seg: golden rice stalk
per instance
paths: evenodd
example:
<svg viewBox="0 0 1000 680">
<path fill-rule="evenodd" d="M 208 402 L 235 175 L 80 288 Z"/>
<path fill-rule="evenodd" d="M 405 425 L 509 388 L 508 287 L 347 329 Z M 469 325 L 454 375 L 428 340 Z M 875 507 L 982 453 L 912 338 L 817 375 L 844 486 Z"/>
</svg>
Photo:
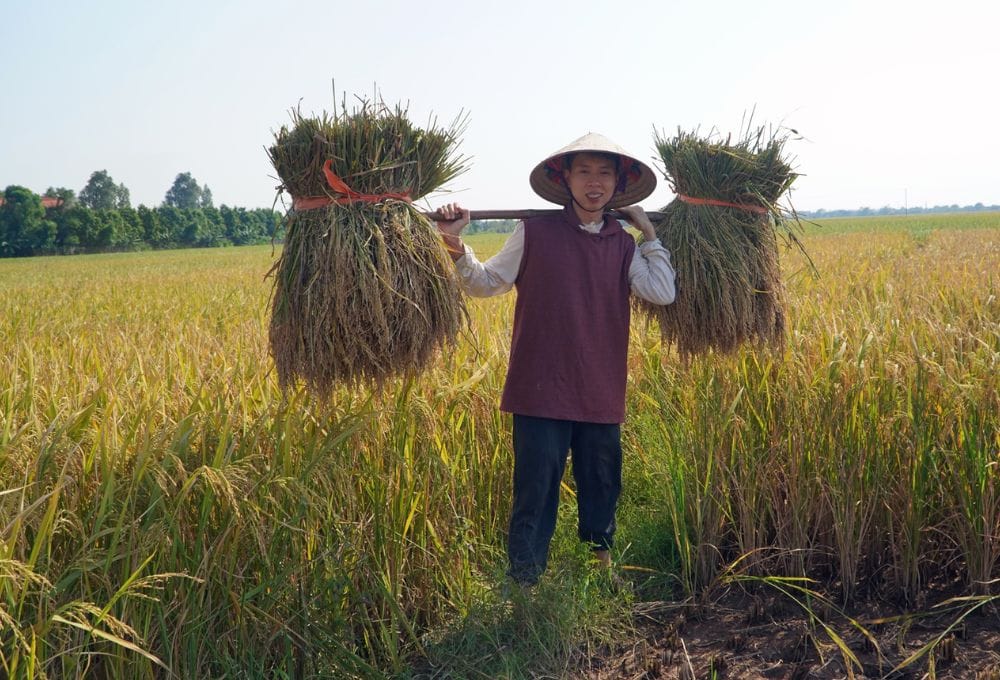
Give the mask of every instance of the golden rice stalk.
<svg viewBox="0 0 1000 680">
<path fill-rule="evenodd" d="M 736 143 L 679 131 L 672 139 L 657 135 L 656 143 L 665 175 L 677 194 L 697 199 L 710 199 L 732 203 L 738 207 L 694 204 L 677 198 L 663 209 L 665 216 L 657 226 L 657 234 L 671 254 L 677 277 L 677 294 L 674 303 L 663 307 L 640 302 L 640 310 L 658 321 L 664 342 L 675 345 L 682 357 L 688 358 L 712 350 L 728 354 L 747 343 L 781 346 L 785 334 L 784 290 L 779 268 L 778 235 L 798 244 L 792 230 L 798 219 L 790 223 L 777 203 L 798 176 L 781 156 L 786 137 L 766 134 L 763 128 L 749 130 Z M 737 206 L 757 207 L 757 212 Z"/>
<path fill-rule="evenodd" d="M 415 373 L 427 367 L 441 347 L 454 342 L 468 315 L 454 269 L 433 224 L 409 202 L 389 198 L 379 202 L 354 202 L 288 212 L 284 250 L 275 266 L 269 339 L 280 385 L 285 389 L 301 379 L 310 392 L 327 397 L 336 384 L 380 386 L 394 376 Z M 331 158 L 333 171 L 355 191 L 367 194 L 406 193 L 415 200 L 434 190 L 464 170 L 463 159 L 454 155 L 462 125 L 461 119 L 447 129 L 438 128 L 433 121 L 424 130 L 411 125 L 404 110 L 363 102 L 361 108 L 334 116 L 306 118 L 294 111 L 292 128 L 281 128 L 268 152 L 285 190 L 295 196 L 335 196 L 322 173 L 323 164 Z"/>
</svg>

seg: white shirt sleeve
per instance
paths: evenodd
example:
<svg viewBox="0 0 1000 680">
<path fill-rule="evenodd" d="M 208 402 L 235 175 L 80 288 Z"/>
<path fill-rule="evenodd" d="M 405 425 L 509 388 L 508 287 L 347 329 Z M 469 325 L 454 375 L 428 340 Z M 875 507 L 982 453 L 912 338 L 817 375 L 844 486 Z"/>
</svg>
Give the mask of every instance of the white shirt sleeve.
<svg viewBox="0 0 1000 680">
<path fill-rule="evenodd" d="M 657 305 L 667 305 L 674 301 L 676 292 L 675 285 L 675 271 L 670 260 L 670 253 L 658 240 L 646 241 L 637 247 L 630 265 L 628 274 L 631 290 L 637 297 Z"/>
<path fill-rule="evenodd" d="M 524 248 L 524 231 L 523 222 L 519 222 L 498 253 L 483 263 L 479 261 L 472 250 L 468 245 L 464 245 L 465 254 L 455 262 L 464 292 L 474 297 L 487 297 L 504 293 L 511 289 L 519 272 Z"/>
<path fill-rule="evenodd" d="M 464 244 L 464 255 L 455 262 L 464 292 L 473 297 L 489 297 L 507 292 L 512 288 L 519 272 L 524 249 L 524 231 L 523 222 L 519 222 L 499 252 L 485 262 L 480 262 L 470 247 Z M 644 242 L 637 247 L 629 268 L 628 276 L 631 290 L 638 297 L 658 305 L 670 304 L 675 299 L 675 273 L 670 260 L 670 252 L 657 240 Z"/>
</svg>

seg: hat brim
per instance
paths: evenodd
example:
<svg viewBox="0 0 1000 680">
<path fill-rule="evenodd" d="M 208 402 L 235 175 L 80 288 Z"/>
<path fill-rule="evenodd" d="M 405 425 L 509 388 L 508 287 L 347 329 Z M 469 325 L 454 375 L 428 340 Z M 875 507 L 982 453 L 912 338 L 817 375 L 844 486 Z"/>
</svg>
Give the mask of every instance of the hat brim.
<svg viewBox="0 0 1000 680">
<path fill-rule="evenodd" d="M 607 205 L 608 209 L 631 205 L 640 202 L 652 194 L 657 184 L 656 176 L 652 168 L 635 157 L 607 138 L 595 133 L 590 133 L 578 139 L 547 157 L 532 170 L 529 179 L 530 184 L 534 192 L 546 200 L 562 206 L 568 205 L 572 200 L 561 171 L 565 168 L 565 157 L 570 154 L 589 153 L 614 154 L 622 159 L 620 170 L 626 174 L 624 186 L 612 198 Z"/>
</svg>

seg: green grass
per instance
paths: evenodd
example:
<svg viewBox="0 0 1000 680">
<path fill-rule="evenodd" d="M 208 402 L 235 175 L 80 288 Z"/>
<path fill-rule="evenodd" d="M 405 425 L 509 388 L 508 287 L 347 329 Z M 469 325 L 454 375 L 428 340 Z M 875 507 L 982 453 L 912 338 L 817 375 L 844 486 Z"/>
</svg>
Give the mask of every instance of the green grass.
<svg viewBox="0 0 1000 680">
<path fill-rule="evenodd" d="M 631 600 L 685 594 L 712 582 L 737 557 L 749 575 L 816 576 L 842 601 L 877 593 L 912 599 L 934 579 L 959 578 L 970 593 L 994 593 L 1000 570 L 1000 290 L 1000 229 L 956 226 L 948 228 L 833 227 L 804 237 L 821 276 L 812 278 L 800 256 L 788 252 L 790 335 L 783 354 L 746 351 L 682 364 L 660 348 L 658 330 L 634 322 L 618 561 L 637 584 L 618 594 L 593 573 L 575 538 L 570 476 L 548 575 L 533 598 L 502 597 L 503 539 L 509 505 L 509 421 L 496 411 L 507 359 L 513 296 L 473 302 L 471 331 L 420 380 L 391 383 L 382 393 L 341 390 L 326 404 L 278 391 L 266 344 L 269 246 L 0 261 L 0 481 L 0 677 L 79 677 L 199 677 L 406 676 L 519 677 L 568 675 L 583 654 L 627 632 Z M 496 250 L 505 236 L 484 234 L 467 240 L 483 257 Z"/>
</svg>

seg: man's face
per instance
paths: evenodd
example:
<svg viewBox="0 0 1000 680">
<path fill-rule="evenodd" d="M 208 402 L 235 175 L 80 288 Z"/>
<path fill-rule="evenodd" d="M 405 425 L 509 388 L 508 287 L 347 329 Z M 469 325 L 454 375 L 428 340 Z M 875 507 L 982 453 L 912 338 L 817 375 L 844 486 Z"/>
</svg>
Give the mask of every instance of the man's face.
<svg viewBox="0 0 1000 680">
<path fill-rule="evenodd" d="M 616 165 L 614 161 L 604 156 L 586 153 L 580 153 L 574 157 L 570 168 L 564 171 L 567 185 L 572 195 L 581 206 L 586 210 L 595 212 L 601 210 L 611 199 L 614 193 L 617 182 Z"/>
</svg>

